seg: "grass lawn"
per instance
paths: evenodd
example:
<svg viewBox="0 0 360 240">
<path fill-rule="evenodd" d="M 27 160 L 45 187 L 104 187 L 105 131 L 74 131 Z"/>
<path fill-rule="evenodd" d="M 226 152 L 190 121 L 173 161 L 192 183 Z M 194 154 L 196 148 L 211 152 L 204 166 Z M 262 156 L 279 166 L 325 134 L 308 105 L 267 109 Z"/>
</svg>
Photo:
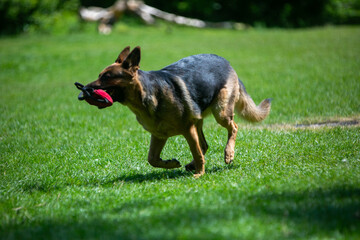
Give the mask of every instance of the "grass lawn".
<svg viewBox="0 0 360 240">
<path fill-rule="evenodd" d="M 334 27 L 300 30 L 259 30 L 239 31 L 160 27 L 154 28 L 118 25 L 114 33 L 108 36 L 80 33 L 68 36 L 36 36 L 0 37 L 0 239 L 360 239 L 360 127 L 325 127 L 314 129 L 270 127 L 276 124 L 308 123 L 343 118 L 360 119 L 360 27 Z M 95 79 L 100 71 L 115 60 L 119 52 L 127 45 L 142 47 L 141 70 L 157 70 L 181 58 L 197 53 L 215 53 L 228 59 L 244 83 L 256 103 L 267 97 L 273 98 L 272 112 L 267 120 L 253 127 L 237 118 L 240 128 L 237 139 L 235 162 L 227 167 L 223 161 L 223 152 L 226 141 L 226 131 L 215 123 L 212 117 L 206 120 L 204 129 L 210 148 L 206 156 L 206 175 L 196 180 L 182 168 L 168 171 L 151 167 L 146 161 L 150 135 L 137 123 L 134 115 L 120 104 L 101 110 L 77 100 L 78 91 L 72 83 L 76 82 L 87 83 Z M 192 159 L 191 154 L 184 137 L 173 137 L 166 145 L 162 155 L 164 159 L 177 158 L 184 165 Z"/>
</svg>

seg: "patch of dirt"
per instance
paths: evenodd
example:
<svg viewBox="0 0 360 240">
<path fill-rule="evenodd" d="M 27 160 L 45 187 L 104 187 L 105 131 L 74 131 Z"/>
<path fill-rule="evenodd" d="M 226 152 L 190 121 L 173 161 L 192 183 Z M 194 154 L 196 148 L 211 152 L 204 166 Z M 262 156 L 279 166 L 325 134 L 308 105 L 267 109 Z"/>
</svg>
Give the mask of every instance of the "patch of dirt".
<svg viewBox="0 0 360 240">
<path fill-rule="evenodd" d="M 344 120 L 328 121 L 316 123 L 306 124 L 297 124 L 293 127 L 298 128 L 312 128 L 323 127 L 327 127 L 348 126 L 358 126 L 360 125 L 360 121 L 357 119 L 353 119 L 349 120 Z"/>
<path fill-rule="evenodd" d="M 248 125 L 247 127 L 251 128 L 270 129 L 301 129 L 313 129 L 337 127 L 360 127 L 360 117 L 355 117 L 357 118 L 342 118 L 324 121 L 308 123 L 292 124 L 272 124 L 259 126 L 253 125 Z"/>
</svg>

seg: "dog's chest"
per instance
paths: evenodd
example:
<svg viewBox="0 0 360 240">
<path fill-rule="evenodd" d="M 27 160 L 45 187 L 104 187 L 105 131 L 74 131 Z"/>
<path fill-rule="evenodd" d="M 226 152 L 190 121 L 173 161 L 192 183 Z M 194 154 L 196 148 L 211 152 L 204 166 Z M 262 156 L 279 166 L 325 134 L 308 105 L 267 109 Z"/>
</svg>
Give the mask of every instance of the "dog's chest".
<svg viewBox="0 0 360 240">
<path fill-rule="evenodd" d="M 181 129 L 183 129 L 177 125 L 180 125 L 176 122 L 169 120 L 165 120 L 140 116 L 137 115 L 136 118 L 138 122 L 142 125 L 144 129 L 151 133 L 159 138 L 167 138 L 172 136 L 181 134 Z"/>
<path fill-rule="evenodd" d="M 182 134 L 184 127 L 184 116 L 182 110 L 174 106 L 167 106 L 169 107 L 159 106 L 154 109 L 147 108 L 146 110 L 142 109 L 133 108 L 132 106 L 129 106 L 130 109 L 136 116 L 137 121 L 142 125 L 144 129 L 151 133 L 159 138 L 166 138 L 177 135 Z"/>
</svg>

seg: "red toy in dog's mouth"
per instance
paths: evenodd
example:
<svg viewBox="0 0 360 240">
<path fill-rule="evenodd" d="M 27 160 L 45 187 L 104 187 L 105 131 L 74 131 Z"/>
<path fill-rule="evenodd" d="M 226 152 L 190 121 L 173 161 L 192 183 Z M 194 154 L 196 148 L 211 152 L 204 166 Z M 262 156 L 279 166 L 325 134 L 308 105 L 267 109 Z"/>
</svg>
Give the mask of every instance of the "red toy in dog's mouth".
<svg viewBox="0 0 360 240">
<path fill-rule="evenodd" d="M 75 86 L 80 90 L 82 91 L 78 96 L 79 101 L 80 100 L 86 100 L 89 104 L 97 106 L 100 109 L 108 107 L 112 105 L 113 104 L 113 100 L 110 95 L 106 92 L 104 90 L 87 87 L 77 82 L 75 82 Z"/>
</svg>

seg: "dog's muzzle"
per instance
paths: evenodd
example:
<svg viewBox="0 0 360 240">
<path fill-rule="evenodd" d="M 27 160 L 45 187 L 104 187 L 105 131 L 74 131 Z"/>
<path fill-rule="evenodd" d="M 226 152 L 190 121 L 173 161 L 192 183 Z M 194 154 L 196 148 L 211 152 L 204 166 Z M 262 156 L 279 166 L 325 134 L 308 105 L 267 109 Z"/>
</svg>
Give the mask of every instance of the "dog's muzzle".
<svg viewBox="0 0 360 240">
<path fill-rule="evenodd" d="M 78 96 L 78 100 L 86 100 L 89 104 L 97 106 L 100 109 L 111 106 L 113 104 L 113 100 L 109 94 L 104 91 L 100 89 L 96 89 L 82 85 L 81 83 L 75 82 L 75 86 L 80 90 L 81 90 L 80 94 Z"/>
</svg>

